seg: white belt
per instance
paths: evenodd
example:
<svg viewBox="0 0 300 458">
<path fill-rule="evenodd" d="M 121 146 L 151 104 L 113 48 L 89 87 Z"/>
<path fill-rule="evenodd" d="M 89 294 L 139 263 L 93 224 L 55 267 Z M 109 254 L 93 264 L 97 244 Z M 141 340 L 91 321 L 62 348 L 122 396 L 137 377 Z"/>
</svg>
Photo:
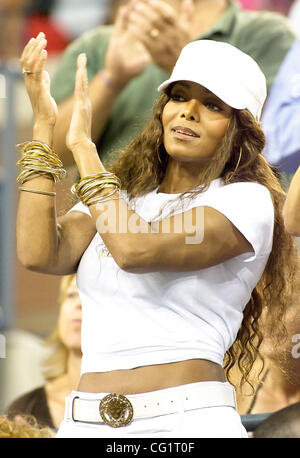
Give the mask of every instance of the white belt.
<svg viewBox="0 0 300 458">
<path fill-rule="evenodd" d="M 101 424 L 106 423 L 113 427 L 125 426 L 131 422 L 131 420 L 175 413 L 181 410 L 191 410 L 209 407 L 226 406 L 236 408 L 236 401 L 235 390 L 229 383 L 213 382 L 200 382 L 146 393 L 129 395 L 125 396 L 116 394 L 110 394 L 106 395 L 102 398 L 99 397 L 90 399 L 81 392 L 73 392 L 66 407 L 66 418 L 75 421 Z"/>
</svg>

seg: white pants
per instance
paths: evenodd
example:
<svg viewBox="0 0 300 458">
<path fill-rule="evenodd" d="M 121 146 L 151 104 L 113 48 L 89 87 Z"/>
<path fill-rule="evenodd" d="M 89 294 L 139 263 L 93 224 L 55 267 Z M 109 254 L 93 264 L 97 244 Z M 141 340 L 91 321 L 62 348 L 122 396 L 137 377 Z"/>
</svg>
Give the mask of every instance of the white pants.
<svg viewBox="0 0 300 458">
<path fill-rule="evenodd" d="M 115 428 L 103 423 L 99 424 L 95 423 L 85 423 L 78 421 L 74 421 L 70 416 L 69 411 L 75 397 L 85 397 L 85 393 L 73 391 L 66 399 L 66 414 L 57 434 L 56 438 L 248 438 L 247 433 L 241 422 L 241 418 L 235 408 L 226 406 L 209 407 L 205 407 L 186 410 L 180 407 L 176 412 L 169 414 L 164 414 L 143 418 L 133 419 L 131 423 L 126 426 Z M 187 395 L 188 385 L 181 386 L 157 391 L 151 393 L 166 393 L 174 395 L 174 399 L 179 400 Z M 108 393 L 87 393 L 89 399 L 101 399 Z M 206 386 L 212 382 L 199 382 L 197 385 Z M 143 394 L 127 395 L 128 399 L 137 396 L 142 396 Z M 213 382 L 215 384 L 223 385 L 222 382 Z M 184 404 L 178 402 L 178 406 Z"/>
</svg>

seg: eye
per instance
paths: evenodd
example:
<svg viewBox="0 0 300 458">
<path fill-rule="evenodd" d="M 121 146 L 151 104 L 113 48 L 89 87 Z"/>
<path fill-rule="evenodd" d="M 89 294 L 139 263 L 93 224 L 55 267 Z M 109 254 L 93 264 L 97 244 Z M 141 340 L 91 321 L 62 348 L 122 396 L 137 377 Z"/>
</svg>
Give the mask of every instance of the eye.
<svg viewBox="0 0 300 458">
<path fill-rule="evenodd" d="M 214 102 L 207 102 L 205 105 L 210 111 L 214 111 L 219 112 L 217 111 L 222 111 L 222 108 Z"/>
<path fill-rule="evenodd" d="M 182 102 L 186 100 L 186 97 L 185 97 L 181 94 L 177 92 L 172 92 L 170 95 L 170 99 L 177 102 Z"/>
</svg>

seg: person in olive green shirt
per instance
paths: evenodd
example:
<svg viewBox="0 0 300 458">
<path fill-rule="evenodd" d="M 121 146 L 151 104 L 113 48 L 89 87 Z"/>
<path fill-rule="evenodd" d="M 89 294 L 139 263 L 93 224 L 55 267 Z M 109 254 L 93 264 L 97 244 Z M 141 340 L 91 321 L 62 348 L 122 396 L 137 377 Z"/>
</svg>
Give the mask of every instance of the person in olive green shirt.
<svg viewBox="0 0 300 458">
<path fill-rule="evenodd" d="M 208 39 L 230 43 L 247 53 L 257 61 L 266 77 L 269 91 L 284 58 L 296 38 L 285 16 L 270 12 L 243 11 L 235 1 L 221 0 L 130 0 L 118 12 L 115 24 L 111 26 L 101 26 L 86 33 L 70 45 L 60 60 L 52 81 L 51 93 L 59 105 L 59 117 L 54 136 L 54 145 L 67 168 L 73 163 L 72 154 L 66 149 L 65 140 L 71 116 L 76 60 L 79 53 L 86 52 L 90 95 L 93 117 L 92 138 L 98 145 L 102 161 L 106 164 L 116 156 L 112 153 L 124 148 L 141 130 L 150 116 L 153 104 L 158 95 L 157 88 L 168 76 L 182 49 L 188 42 L 198 39 Z"/>
</svg>

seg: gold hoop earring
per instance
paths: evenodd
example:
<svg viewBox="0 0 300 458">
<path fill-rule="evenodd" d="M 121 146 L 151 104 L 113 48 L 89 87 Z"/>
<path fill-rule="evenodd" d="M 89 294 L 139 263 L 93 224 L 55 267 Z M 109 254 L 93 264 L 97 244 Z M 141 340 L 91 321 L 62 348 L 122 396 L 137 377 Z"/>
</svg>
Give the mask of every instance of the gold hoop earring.
<svg viewBox="0 0 300 458">
<path fill-rule="evenodd" d="M 242 147 L 240 147 L 239 157 L 236 165 L 234 171 L 229 173 L 225 181 L 226 181 L 226 184 L 229 183 L 232 178 L 236 172 L 240 163 L 242 155 Z"/>
</svg>

